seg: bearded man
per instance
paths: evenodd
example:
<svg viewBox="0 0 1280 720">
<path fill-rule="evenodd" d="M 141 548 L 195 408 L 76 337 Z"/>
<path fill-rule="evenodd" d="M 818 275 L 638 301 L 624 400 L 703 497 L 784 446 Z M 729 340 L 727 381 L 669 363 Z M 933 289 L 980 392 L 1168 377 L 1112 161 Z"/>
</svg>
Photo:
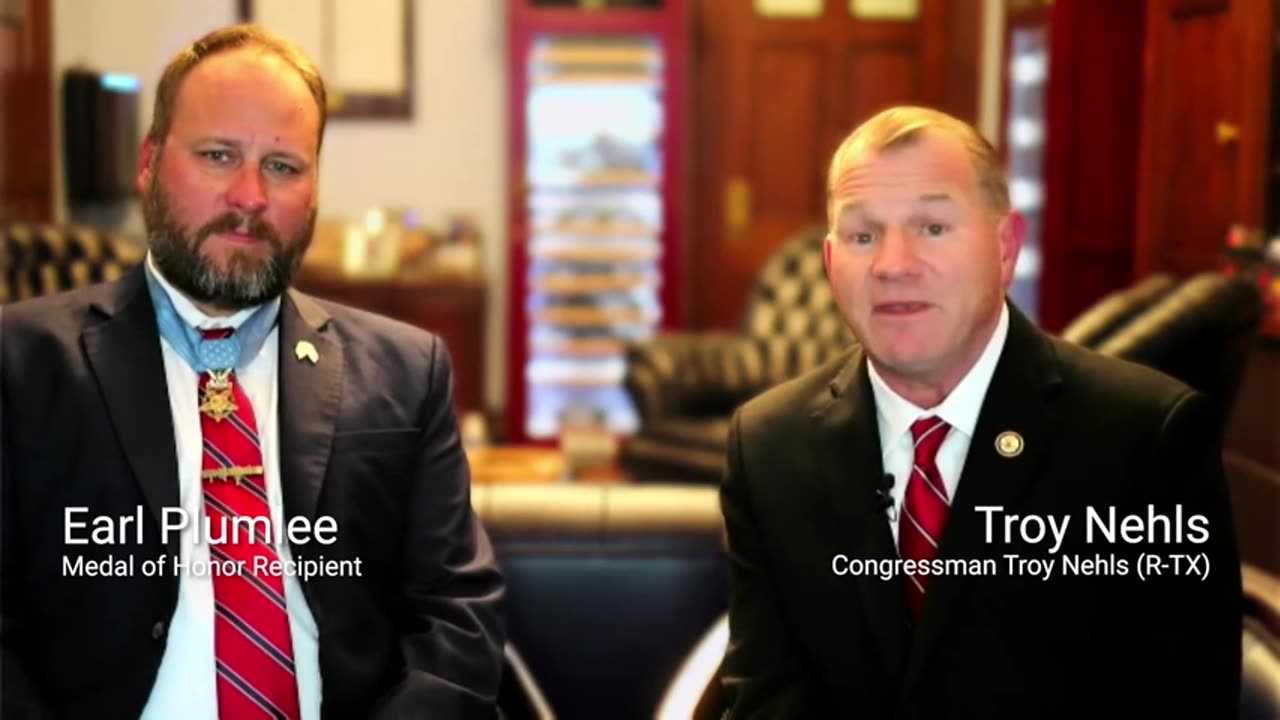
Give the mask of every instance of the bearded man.
<svg viewBox="0 0 1280 720">
<path fill-rule="evenodd" d="M 216 30 L 179 52 L 163 71 L 136 173 L 149 240 L 146 260 L 118 281 L 7 306 L 0 320 L 2 579 L 0 598 L 4 717 L 205 718 L 493 717 L 505 637 L 503 578 L 469 500 L 469 472 L 452 409 L 452 372 L 446 347 L 435 335 L 305 295 L 288 287 L 312 238 L 326 103 L 324 83 L 315 66 L 291 43 L 250 24 Z"/>
</svg>

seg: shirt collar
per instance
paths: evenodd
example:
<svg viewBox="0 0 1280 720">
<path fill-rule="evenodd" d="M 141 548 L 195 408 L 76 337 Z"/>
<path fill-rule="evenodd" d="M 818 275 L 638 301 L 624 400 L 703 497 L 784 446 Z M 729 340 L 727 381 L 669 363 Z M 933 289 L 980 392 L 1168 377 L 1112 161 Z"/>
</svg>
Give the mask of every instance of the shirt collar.
<svg viewBox="0 0 1280 720">
<path fill-rule="evenodd" d="M 874 363 L 868 357 L 868 369 L 876 406 L 882 446 L 886 451 L 905 433 L 916 420 L 924 417 L 938 416 L 953 428 L 972 438 L 981 407 L 1004 345 L 1009 326 L 1009 310 L 1006 302 L 1003 306 L 996 328 L 979 358 L 957 385 L 936 407 L 925 409 L 920 408 L 891 389 L 876 370 Z"/>
<path fill-rule="evenodd" d="M 146 255 L 147 269 L 156 279 L 163 290 L 170 299 L 176 312 L 182 320 L 190 326 L 199 330 L 230 328 L 238 330 L 243 323 L 261 306 L 255 306 L 238 311 L 230 316 L 211 316 L 202 311 L 188 298 L 174 287 L 156 266 L 151 251 Z M 275 305 L 270 312 L 278 312 L 280 297 L 269 302 Z"/>
</svg>

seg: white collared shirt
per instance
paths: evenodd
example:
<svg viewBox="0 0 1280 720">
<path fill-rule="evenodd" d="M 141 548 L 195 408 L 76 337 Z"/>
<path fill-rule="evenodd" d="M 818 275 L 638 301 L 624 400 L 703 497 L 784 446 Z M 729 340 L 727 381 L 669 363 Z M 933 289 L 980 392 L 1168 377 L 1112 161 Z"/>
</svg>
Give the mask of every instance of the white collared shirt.
<svg viewBox="0 0 1280 720">
<path fill-rule="evenodd" d="M 919 418 L 938 416 L 951 426 L 936 456 L 936 463 L 949 499 L 954 497 L 983 402 L 1005 343 L 1009 320 L 1007 301 L 1003 306 L 998 323 L 982 354 L 953 390 L 934 408 L 922 409 L 892 390 L 878 373 L 873 362 L 868 359 L 868 367 L 876 408 L 884 471 L 894 477 L 891 493 L 893 504 L 888 516 L 896 546 L 902 506 L 914 458 L 914 442 L 909 428 Z"/>
<path fill-rule="evenodd" d="M 177 607 L 170 621 L 165 653 L 141 720 L 163 720 L 183 718 L 218 720 L 214 639 L 214 598 L 211 576 L 180 573 Z M 204 529 L 203 485 L 200 477 L 203 449 L 198 410 L 197 374 L 164 338 L 160 338 L 177 449 L 179 500 L 190 521 L 179 538 L 181 560 L 189 567 L 208 563 L 210 554 L 207 542 L 193 543 L 196 522 Z M 280 469 L 277 366 L 278 368 L 278 322 L 255 357 L 235 375 L 252 404 L 259 431 L 272 526 L 279 528 L 284 519 Z M 283 579 L 290 624 L 302 720 L 319 720 L 321 693 L 316 625 L 297 578 L 287 573 Z M 146 262 L 183 321 L 198 329 L 239 328 L 255 310 L 245 309 L 229 317 L 209 317 L 159 274 L 149 254 Z M 291 559 L 287 541 L 276 548 L 283 562 Z"/>
</svg>

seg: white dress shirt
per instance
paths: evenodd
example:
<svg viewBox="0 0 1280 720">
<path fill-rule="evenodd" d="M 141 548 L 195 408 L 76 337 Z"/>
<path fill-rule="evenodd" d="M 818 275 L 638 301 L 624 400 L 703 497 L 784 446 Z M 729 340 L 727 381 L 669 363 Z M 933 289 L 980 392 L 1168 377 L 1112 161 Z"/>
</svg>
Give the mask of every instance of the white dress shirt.
<svg viewBox="0 0 1280 720">
<path fill-rule="evenodd" d="M 876 408 L 884 471 L 893 475 L 894 481 L 891 491 L 893 504 L 888 516 L 896 546 L 907 485 L 914 459 L 914 443 L 910 428 L 917 419 L 933 416 L 940 417 L 951 426 L 936 456 L 936 463 L 949 500 L 954 497 L 979 414 L 1007 336 L 1009 311 L 1005 303 L 995 330 L 975 364 L 943 401 L 933 408 L 922 409 L 892 390 L 878 373 L 873 362 L 869 358 L 868 367 Z"/>
<path fill-rule="evenodd" d="M 218 720 L 214 634 L 214 596 L 211 576 L 184 572 L 179 575 L 178 603 L 170 623 L 166 647 L 152 693 L 141 716 L 142 720 L 168 720 L 175 717 Z M 179 541 L 181 560 L 188 566 L 208 563 L 210 554 L 208 542 L 192 543 L 197 522 L 204 537 L 205 518 L 201 477 L 202 439 L 198 410 L 197 374 L 162 336 L 161 345 L 176 442 L 180 504 L 190 520 Z M 245 368 L 236 370 L 236 378 L 252 404 L 259 431 L 272 526 L 277 528 L 284 521 L 280 469 L 277 373 L 279 346 L 278 322 L 257 354 Z M 285 575 L 284 582 L 302 720 L 319 720 L 321 695 L 316 624 L 296 576 Z M 162 278 L 148 254 L 147 264 L 184 322 L 198 329 L 239 328 L 255 309 L 246 309 L 228 317 L 209 317 Z M 282 562 L 291 559 L 287 539 L 276 549 Z"/>
</svg>

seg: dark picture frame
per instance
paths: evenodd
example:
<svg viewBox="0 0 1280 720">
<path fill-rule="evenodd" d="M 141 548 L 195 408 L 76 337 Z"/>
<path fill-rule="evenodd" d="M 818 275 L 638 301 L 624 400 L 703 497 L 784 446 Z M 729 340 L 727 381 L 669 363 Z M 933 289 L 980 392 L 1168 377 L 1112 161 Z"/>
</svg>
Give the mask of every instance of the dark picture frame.
<svg viewBox="0 0 1280 720">
<path fill-rule="evenodd" d="M 399 93 L 380 93 L 337 86 L 330 78 L 326 77 L 328 97 L 328 118 L 333 119 L 408 119 L 413 116 L 415 107 L 414 78 L 415 60 L 414 35 L 415 25 L 413 0 L 401 0 L 402 9 L 403 85 Z M 255 21 L 254 0 L 238 0 L 238 15 L 241 22 L 251 22 Z M 322 26 L 332 29 L 332 0 L 325 0 Z M 286 28 L 270 28 L 277 31 L 288 33 Z"/>
<path fill-rule="evenodd" d="M 0 24 L 9 25 L 16 27 L 20 27 L 24 23 L 27 11 L 25 0 L 0 0 Z"/>
</svg>

